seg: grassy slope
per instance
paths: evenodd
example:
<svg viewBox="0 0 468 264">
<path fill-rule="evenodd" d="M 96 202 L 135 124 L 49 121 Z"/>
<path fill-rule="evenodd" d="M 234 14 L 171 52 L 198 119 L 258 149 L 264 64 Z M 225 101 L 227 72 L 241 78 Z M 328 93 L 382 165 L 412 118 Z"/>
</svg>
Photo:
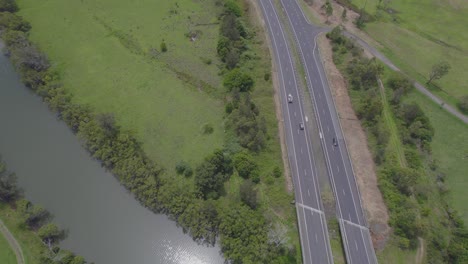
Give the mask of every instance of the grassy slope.
<svg viewBox="0 0 468 264">
<path fill-rule="evenodd" d="M 441 110 L 439 106 L 435 104 L 427 98 L 414 91 L 409 96 L 409 100 L 417 102 L 422 108 L 430 119 L 431 123 L 434 127 L 435 131 L 435 135 L 433 139 L 432 146 L 433 156 L 437 159 L 441 171 L 447 175 L 446 181 L 451 191 L 451 200 L 454 207 L 461 213 L 465 223 L 468 223 L 468 212 L 466 191 L 468 188 L 468 178 L 466 177 L 468 169 L 468 126 L 462 123 L 457 119 L 446 112 Z"/>
<path fill-rule="evenodd" d="M 0 263 L 5 264 L 16 264 L 16 257 L 10 246 L 7 241 L 3 236 L 4 235 L 0 235 Z"/>
<path fill-rule="evenodd" d="M 76 101 L 90 105 L 99 112 L 114 112 L 118 122 L 124 129 L 134 131 L 138 139 L 143 142 L 144 150 L 160 164 L 171 171 L 177 161 L 184 159 L 193 164 L 216 148 L 221 146 L 223 141 L 222 102 L 182 82 L 166 65 L 188 73 L 191 68 L 195 76 L 215 86 L 219 84 L 216 65 L 205 66 L 199 56 L 206 56 L 216 62 L 215 54 L 217 26 L 196 27 L 190 25 L 198 23 L 208 23 L 216 17 L 215 7 L 209 4 L 186 1 L 179 1 L 179 9 L 169 1 L 154 1 L 142 0 L 137 2 L 101 0 L 97 1 L 46 1 L 22 0 L 18 3 L 22 9 L 21 13 L 33 26 L 31 37 L 49 56 L 60 73 L 66 88 L 72 92 Z M 163 38 L 167 42 L 169 51 L 152 61 L 146 54 L 151 47 L 158 49 Z M 203 35 L 194 43 L 183 36 L 190 28 L 203 30 Z M 215 132 L 211 135 L 202 135 L 201 128 L 205 123 L 213 124 Z M 189 23 L 187 17 L 196 11 L 199 17 L 192 17 L 195 22 Z M 172 9 L 177 9 L 178 14 L 169 16 Z"/>
<path fill-rule="evenodd" d="M 18 219 L 20 219 L 15 210 L 14 212 L 10 207 L 0 203 L 0 217 L 21 246 L 27 264 L 39 264 L 39 257 L 41 253 L 45 248 L 40 240 L 33 232 L 29 231 L 19 228 L 19 223 Z M 0 263 L 4 263 L 0 258 Z M 11 263 L 16 263 L 15 261 Z"/>
<path fill-rule="evenodd" d="M 444 91 L 437 90 L 433 91 L 454 105 L 459 97 L 467 94 L 468 82 L 464 75 L 464 69 L 468 68 L 468 35 L 464 34 L 468 25 L 468 2 L 461 0 L 432 0 L 414 1 L 394 0 L 387 6 L 397 11 L 396 15 L 398 23 L 391 22 L 392 18 L 384 13 L 379 22 L 369 23 L 366 27 L 366 31 L 375 39 L 386 47 L 385 53 L 396 63 L 420 81 L 424 83 L 433 64 L 441 60 L 447 60 L 452 66 L 451 72 L 446 77 L 436 82 Z M 375 14 L 378 0 L 367 0 L 366 11 Z M 358 6 L 363 6 L 366 0 L 352 0 Z"/>
</svg>

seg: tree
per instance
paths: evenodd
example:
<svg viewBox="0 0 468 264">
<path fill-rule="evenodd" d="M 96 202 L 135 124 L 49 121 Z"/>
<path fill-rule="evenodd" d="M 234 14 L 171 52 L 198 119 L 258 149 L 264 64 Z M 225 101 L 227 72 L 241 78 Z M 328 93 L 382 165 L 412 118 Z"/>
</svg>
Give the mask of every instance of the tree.
<svg viewBox="0 0 468 264">
<path fill-rule="evenodd" d="M 432 69 L 429 75 L 429 79 L 426 84 L 430 84 L 433 80 L 437 80 L 440 79 L 447 74 L 451 68 L 450 64 L 449 63 L 445 61 L 442 61 L 438 63 L 433 65 L 432 68 Z"/>
<path fill-rule="evenodd" d="M 251 155 L 246 151 L 241 151 L 235 155 L 233 160 L 234 166 L 240 176 L 244 178 L 248 178 L 253 174 L 258 174 L 258 166 L 254 161 L 252 155 Z"/>
<path fill-rule="evenodd" d="M 9 12 L 13 13 L 17 11 L 18 11 L 18 7 L 16 3 L 16 0 L 0 0 L 0 12 Z"/>
<path fill-rule="evenodd" d="M 45 243 L 50 247 L 56 244 L 65 237 L 65 233 L 64 231 L 59 229 L 55 224 L 51 223 L 50 223 L 41 227 L 38 231 L 38 235 L 42 240 Z"/>
<path fill-rule="evenodd" d="M 225 75 L 223 82 L 223 85 L 229 90 L 227 91 L 231 91 L 235 88 L 239 89 L 240 92 L 247 92 L 251 90 L 254 84 L 254 80 L 247 74 L 238 69 L 234 69 Z"/>
<path fill-rule="evenodd" d="M 240 195 L 241 201 L 252 209 L 256 209 L 257 207 L 257 193 L 255 189 L 254 190 L 254 185 L 252 181 L 248 180 L 245 180 L 240 187 Z"/>
<path fill-rule="evenodd" d="M 219 226 L 221 250 L 224 252 L 226 258 L 232 260 L 234 264 L 245 263 L 266 263 L 265 258 L 267 254 L 268 247 L 267 246 L 267 230 L 264 217 L 261 212 L 255 211 L 244 205 L 234 204 L 226 207 L 227 208 L 220 213 L 220 219 L 221 221 Z"/>
<path fill-rule="evenodd" d="M 216 150 L 214 153 L 204 159 L 204 160 L 195 170 L 195 185 L 201 197 L 206 198 L 210 198 L 217 199 L 222 192 L 224 183 L 232 173 L 232 163 L 230 157 L 221 150 Z"/>
<path fill-rule="evenodd" d="M 221 34 L 227 38 L 232 41 L 236 41 L 240 39 L 240 33 L 238 29 L 236 16 L 232 14 L 228 14 L 223 17 L 223 18 L 221 22 Z"/>
<path fill-rule="evenodd" d="M 269 243 L 274 245 L 277 247 L 279 247 L 288 243 L 289 238 L 287 234 L 288 230 L 286 226 L 278 222 L 277 222 L 272 226 L 271 226 L 268 233 L 268 237 Z"/>
<path fill-rule="evenodd" d="M 10 202 L 18 198 L 20 194 L 20 192 L 17 186 L 17 179 L 15 174 L 10 172 L 6 170 L 6 167 L 4 163 L 0 161 L 0 201 L 6 202 Z"/>
</svg>

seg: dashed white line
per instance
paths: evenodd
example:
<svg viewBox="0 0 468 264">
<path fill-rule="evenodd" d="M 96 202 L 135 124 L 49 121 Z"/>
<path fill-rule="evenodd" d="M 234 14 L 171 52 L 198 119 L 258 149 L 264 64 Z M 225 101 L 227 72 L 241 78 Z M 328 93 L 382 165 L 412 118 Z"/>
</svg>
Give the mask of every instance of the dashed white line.
<svg viewBox="0 0 468 264">
<path fill-rule="evenodd" d="M 307 175 L 307 172 L 304 168 L 304 174 Z"/>
<path fill-rule="evenodd" d="M 356 240 L 354 240 L 356 249 L 356 251 L 359 251 L 358 246 Z"/>
<path fill-rule="evenodd" d="M 343 190 L 342 188 L 343 195 L 346 195 L 345 192 L 344 188 Z"/>
<path fill-rule="evenodd" d="M 307 193 L 308 191 L 308 195 L 310 198 L 310 190 L 308 188 Z"/>
</svg>

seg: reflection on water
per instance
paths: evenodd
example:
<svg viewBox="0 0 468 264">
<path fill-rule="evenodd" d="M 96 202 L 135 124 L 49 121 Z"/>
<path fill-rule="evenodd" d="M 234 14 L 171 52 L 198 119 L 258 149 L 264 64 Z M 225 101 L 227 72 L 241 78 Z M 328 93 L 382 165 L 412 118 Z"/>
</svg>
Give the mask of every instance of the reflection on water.
<svg viewBox="0 0 468 264">
<path fill-rule="evenodd" d="M 44 104 L 21 84 L 6 58 L 1 54 L 0 59 L 0 153 L 10 169 L 16 172 L 20 186 L 25 190 L 26 197 L 35 203 L 43 205 L 55 216 L 55 222 L 69 231 L 68 238 L 62 242 L 62 246 L 73 251 L 98 264 L 215 264 L 224 263 L 217 247 L 207 247 L 198 245 L 186 234 L 164 215 L 157 215 L 142 207 L 119 183 L 85 152 L 77 139 L 63 123 L 57 120 L 55 115 L 50 112 Z"/>
<path fill-rule="evenodd" d="M 214 259 L 210 258 L 210 256 L 205 254 L 199 254 L 195 252 L 191 251 L 187 251 L 187 249 L 178 245 L 174 245 L 169 241 L 163 241 L 162 243 L 164 250 L 161 252 L 164 252 L 164 257 L 163 259 L 169 263 L 186 264 L 203 264 L 214 263 Z"/>
</svg>

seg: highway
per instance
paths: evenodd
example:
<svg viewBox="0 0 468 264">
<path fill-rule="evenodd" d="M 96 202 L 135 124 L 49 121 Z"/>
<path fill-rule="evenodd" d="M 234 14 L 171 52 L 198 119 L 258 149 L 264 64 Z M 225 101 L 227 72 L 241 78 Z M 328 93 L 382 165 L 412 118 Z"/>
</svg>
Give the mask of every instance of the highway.
<svg viewBox="0 0 468 264">
<path fill-rule="evenodd" d="M 278 73 L 279 89 L 279 95 L 281 103 L 289 162 L 295 189 L 295 202 L 302 250 L 303 264 L 322 264 L 333 263 L 326 221 L 320 196 L 315 162 L 312 154 L 309 133 L 302 105 L 301 93 L 299 93 L 295 70 L 289 47 L 277 13 L 271 0 L 259 0 L 265 23 L 268 30 L 273 55 Z M 288 101 L 291 95 L 292 102 Z"/>
<path fill-rule="evenodd" d="M 328 84 L 316 42 L 316 37 L 324 30 L 309 23 L 296 0 L 281 0 L 282 5 L 295 39 L 305 71 L 307 85 L 310 92 L 311 99 L 314 105 L 315 116 L 317 120 L 323 150 L 327 164 L 329 177 L 337 204 L 337 214 L 339 221 L 347 262 L 351 264 L 372 264 L 377 262 L 365 216 L 361 203 L 359 190 L 357 186 L 353 169 L 348 153 L 333 99 Z"/>
</svg>

